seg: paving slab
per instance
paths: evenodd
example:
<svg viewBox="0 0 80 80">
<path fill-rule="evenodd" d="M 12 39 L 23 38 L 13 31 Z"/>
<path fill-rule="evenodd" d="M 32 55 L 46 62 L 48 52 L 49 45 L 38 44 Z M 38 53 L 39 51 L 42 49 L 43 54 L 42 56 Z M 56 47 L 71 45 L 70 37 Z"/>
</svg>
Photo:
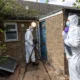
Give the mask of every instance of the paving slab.
<svg viewBox="0 0 80 80">
<path fill-rule="evenodd" d="M 23 80 L 50 80 L 50 79 L 41 61 L 39 64 L 39 67 L 38 65 L 36 69 L 36 66 L 31 66 L 30 64 L 30 67 L 28 66 L 27 72 L 26 72 Z"/>
<path fill-rule="evenodd" d="M 8 80 L 18 80 L 19 73 L 20 69 L 20 66 L 18 66 L 15 71 L 9 78 Z"/>
<path fill-rule="evenodd" d="M 48 71 L 49 75 L 51 78 L 51 80 L 69 80 L 67 75 L 66 77 L 62 72 L 63 71 L 59 71 L 55 69 L 52 65 L 45 64 L 45 66 Z"/>
<path fill-rule="evenodd" d="M 22 66 L 19 73 L 18 80 L 68 80 L 68 77 L 65 77 L 65 76 L 64 77 L 62 73 L 58 73 L 58 71 L 53 66 L 44 63 L 40 61 L 39 63 L 39 66 L 32 66 L 32 64 L 29 64 L 28 67 L 25 64 L 22 64 Z M 26 67 L 27 67 L 27 71 L 26 71 Z M 26 71 L 26 72 L 25 71 Z"/>
</svg>

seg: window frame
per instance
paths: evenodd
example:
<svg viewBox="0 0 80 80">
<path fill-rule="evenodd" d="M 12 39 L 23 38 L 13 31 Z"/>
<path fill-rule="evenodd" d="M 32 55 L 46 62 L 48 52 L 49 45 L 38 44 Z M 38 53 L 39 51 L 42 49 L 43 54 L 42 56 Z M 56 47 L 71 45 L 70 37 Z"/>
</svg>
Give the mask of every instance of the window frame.
<svg viewBox="0 0 80 80">
<path fill-rule="evenodd" d="M 14 41 L 18 41 L 18 32 L 17 23 L 12 23 L 6 22 L 5 24 L 4 22 L 4 27 L 6 27 L 6 25 L 15 25 L 15 29 L 11 29 L 8 31 L 13 31 L 11 32 L 16 31 L 17 37 L 16 39 L 7 39 L 6 36 L 6 31 L 4 31 L 5 41 L 6 42 Z"/>
</svg>

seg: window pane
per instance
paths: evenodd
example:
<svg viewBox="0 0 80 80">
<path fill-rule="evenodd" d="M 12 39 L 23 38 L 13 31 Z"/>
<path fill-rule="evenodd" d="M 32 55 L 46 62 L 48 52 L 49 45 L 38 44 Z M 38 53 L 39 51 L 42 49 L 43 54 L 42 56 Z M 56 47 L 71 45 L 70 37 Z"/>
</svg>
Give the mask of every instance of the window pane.
<svg viewBox="0 0 80 80">
<path fill-rule="evenodd" d="M 7 24 L 6 26 L 7 30 L 11 29 L 15 29 L 15 25 L 13 24 L 14 25 L 10 24 L 12 25 L 8 24 L 10 25 Z"/>
<path fill-rule="evenodd" d="M 6 40 L 13 39 L 17 39 L 17 32 L 15 31 L 11 32 L 13 31 L 8 31 L 10 32 L 6 32 Z"/>
</svg>

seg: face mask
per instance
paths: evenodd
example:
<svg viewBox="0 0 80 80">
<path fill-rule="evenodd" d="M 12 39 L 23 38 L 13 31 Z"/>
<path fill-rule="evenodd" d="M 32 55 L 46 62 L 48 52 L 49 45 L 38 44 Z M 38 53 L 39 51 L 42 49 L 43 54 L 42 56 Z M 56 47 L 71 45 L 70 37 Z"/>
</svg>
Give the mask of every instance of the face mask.
<svg viewBox="0 0 80 80">
<path fill-rule="evenodd" d="M 68 27 L 70 26 L 70 22 L 68 20 L 66 23 L 67 28 Z"/>
<path fill-rule="evenodd" d="M 29 29 L 32 31 L 30 32 L 33 32 L 33 28 Z"/>
</svg>

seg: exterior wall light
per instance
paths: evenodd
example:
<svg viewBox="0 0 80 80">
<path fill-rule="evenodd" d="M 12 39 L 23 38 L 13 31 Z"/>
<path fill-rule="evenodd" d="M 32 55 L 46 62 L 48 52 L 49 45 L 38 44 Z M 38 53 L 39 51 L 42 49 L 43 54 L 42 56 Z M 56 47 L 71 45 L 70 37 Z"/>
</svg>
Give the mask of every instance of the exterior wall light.
<svg viewBox="0 0 80 80">
<path fill-rule="evenodd" d="M 37 23 L 36 25 L 36 22 L 32 22 L 31 25 L 32 27 L 36 27 Z"/>
</svg>

